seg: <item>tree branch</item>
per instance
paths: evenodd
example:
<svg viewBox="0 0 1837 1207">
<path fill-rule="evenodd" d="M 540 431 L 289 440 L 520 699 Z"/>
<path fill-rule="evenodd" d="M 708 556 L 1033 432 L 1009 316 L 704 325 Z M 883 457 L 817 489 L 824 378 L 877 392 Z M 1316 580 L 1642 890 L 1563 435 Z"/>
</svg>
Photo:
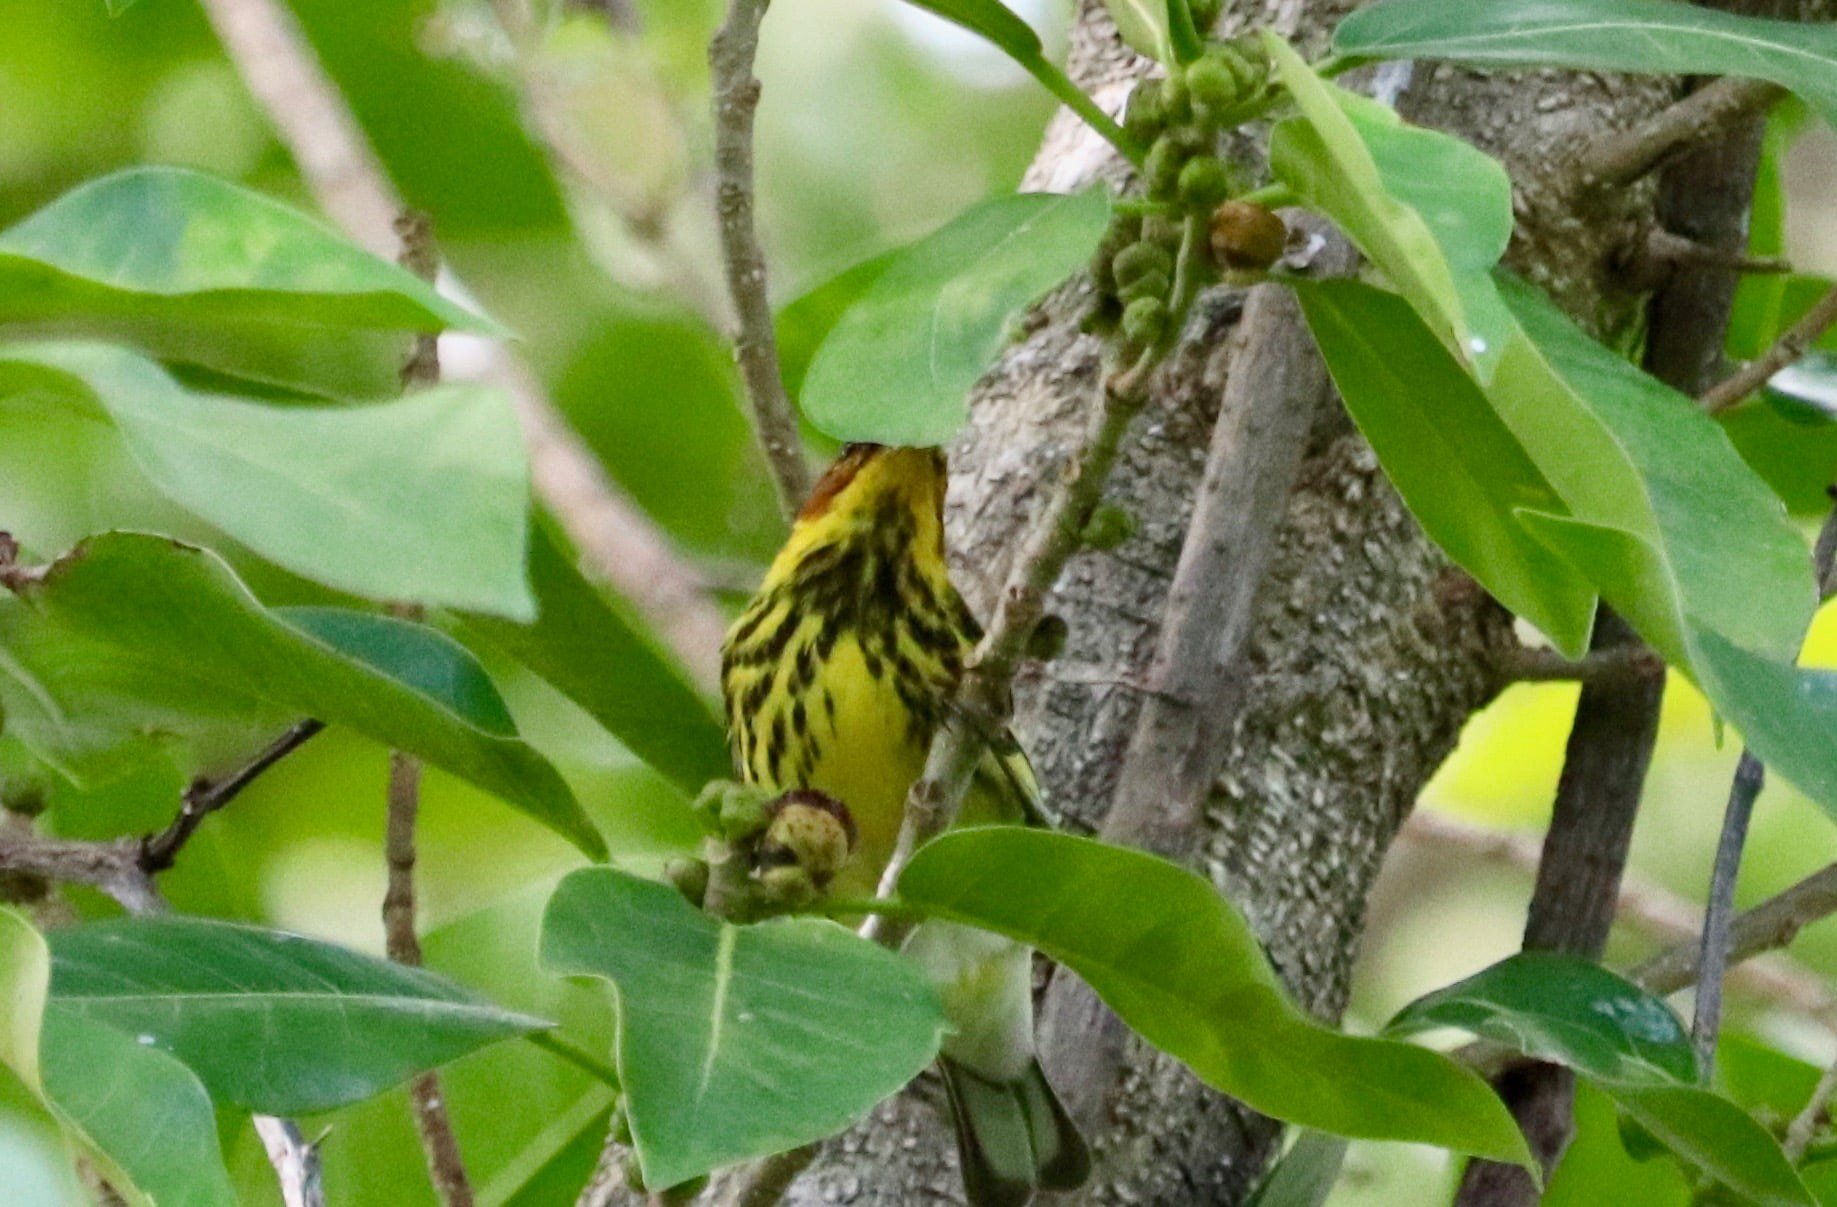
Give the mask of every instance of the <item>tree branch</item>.
<svg viewBox="0 0 1837 1207">
<path fill-rule="evenodd" d="M 1837 322 L 1837 287 L 1832 288 L 1764 353 L 1702 394 L 1699 401 L 1712 414 L 1728 409 L 1764 386 L 1773 375 L 1802 358 L 1816 340 Z"/>
<path fill-rule="evenodd" d="M 106 893 L 132 915 L 161 913 L 167 908 L 151 874 L 141 866 L 141 842 L 129 838 L 105 842 L 79 841 L 43 838 L 8 825 L 0 828 L 0 872 L 28 874 L 56 882 L 82 884 Z"/>
<path fill-rule="evenodd" d="M 1726 952 L 1730 965 L 1739 964 L 1755 956 L 1787 946 L 1807 926 L 1837 912 L 1837 863 L 1810 875 L 1732 920 Z M 1636 965 L 1627 976 L 1653 993 L 1669 994 L 1695 984 L 1701 968 L 1701 945 L 1695 934 Z M 1820 982 L 1815 982 L 1820 993 L 1819 999 L 1807 999 L 1797 1008 L 1824 1015 L 1832 1010 L 1832 1001 Z"/>
<path fill-rule="evenodd" d="M 717 210 L 727 279 L 736 314 L 735 352 L 752 411 L 756 436 L 770 468 L 785 517 L 793 517 L 810 490 L 810 477 L 791 403 L 782 380 L 764 258 L 755 230 L 753 132 L 760 87 L 753 71 L 760 27 L 770 0 L 729 0 L 727 18 L 710 43 L 709 59 L 713 76 Z"/>
<path fill-rule="evenodd" d="M 1194 509 L 1181 547 L 1142 704 L 1100 834 L 1105 841 L 1147 849 L 1179 862 L 1188 863 L 1199 841 L 1203 812 L 1227 755 L 1253 672 L 1245 658 L 1261 587 L 1317 411 L 1331 396 L 1331 385 L 1291 288 L 1268 282 L 1251 289 L 1233 336 L 1231 364 Z M 1129 1031 L 1082 981 L 1055 977 L 1041 1014 L 1042 1053 L 1072 1118 L 1094 1131 L 1128 1051 Z M 1301 219 L 1297 227 L 1326 241 L 1312 266 L 1322 276 L 1352 272 L 1358 257 L 1344 238 L 1315 220 Z"/>
<path fill-rule="evenodd" d="M 484 377 L 508 389 L 525 430 L 535 490 L 600 577 L 635 604 L 643 616 L 664 635 L 704 688 L 716 684 L 717 652 L 726 621 L 708 598 L 701 575 L 680 556 L 664 533 L 607 476 L 602 466 L 546 397 L 535 374 L 501 345 L 493 343 Z M 272 123 L 322 210 L 354 240 L 381 256 L 394 255 L 393 221 L 404 207 L 349 108 L 313 52 L 292 12 L 277 0 L 204 0 L 204 9 L 237 71 Z"/>
<path fill-rule="evenodd" d="M 1610 133 L 1584 149 L 1567 166 L 1557 189 L 1573 199 L 1621 186 L 1643 177 L 1695 144 L 1710 140 L 1731 126 L 1761 113 L 1786 94 L 1786 90 L 1765 81 L 1728 77 L 1709 84 L 1627 130 Z"/>
<path fill-rule="evenodd" d="M 1647 678 L 1664 670 L 1663 660 L 1644 644 L 1630 644 L 1590 650 L 1578 659 L 1569 659 L 1547 647 L 1512 646 L 1498 653 L 1497 664 L 1501 679 L 1506 682 L 1603 682 Z"/>
<path fill-rule="evenodd" d="M 1661 672 L 1623 683 L 1588 683 L 1582 689 L 1527 921 L 1524 946 L 1600 958 L 1613 920 L 1633 826 L 1656 734 L 1665 676 Z M 1718 81 L 1577 159 L 1570 204 L 1585 205 L 1587 192 L 1632 179 L 1665 162 L 1655 214 L 1661 228 L 1706 248 L 1737 252 L 1746 247 L 1747 218 L 1760 148 L 1759 112 L 1778 90 L 1757 91 L 1745 81 Z M 1720 358 L 1736 281 L 1730 269 L 1701 263 L 1677 268 L 1654 294 L 1649 304 L 1645 369 L 1681 392 L 1702 390 Z M 1511 1065 L 1497 1082 L 1547 1173 L 1554 1168 L 1573 1132 L 1573 1073 L 1556 1065 L 1528 1062 Z M 1466 1172 L 1458 1207 L 1513 1207 L 1535 1201 L 1536 1191 L 1523 1169 L 1474 1161 Z M 1596 647 L 1639 644 L 1630 627 L 1604 607 L 1597 622 Z"/>
<path fill-rule="evenodd" d="M 190 841 L 205 817 L 223 808 L 266 771 L 324 729 L 323 723 L 312 718 L 295 724 L 241 768 L 219 780 L 197 779 L 185 790 L 179 813 L 163 831 L 140 840 L 137 859 L 140 869 L 150 875 L 170 868 L 185 845 Z"/>
<path fill-rule="evenodd" d="M 387 883 L 381 909 L 387 957 L 398 963 L 419 968 L 424 960 L 417 932 L 414 872 L 417 858 L 415 835 L 420 802 L 421 762 L 402 750 L 390 754 L 386 804 L 385 847 Z M 411 1108 L 433 1187 L 445 1207 L 472 1207 L 475 1199 L 437 1073 L 430 1071 L 417 1076 L 410 1084 Z M 427 215 L 407 210 L 393 224 L 402 244 L 398 262 L 431 284 L 439 275 L 440 259 Z M 441 377 L 437 335 L 418 335 L 400 373 L 405 392 L 436 385 Z M 398 617 L 420 620 L 421 608 L 404 605 L 390 609 Z"/>
<path fill-rule="evenodd" d="M 317 1143 L 306 1141 L 300 1128 L 291 1120 L 279 1117 L 255 1115 L 253 1123 L 272 1167 L 276 1170 L 282 1193 L 284 1207 L 326 1207 L 321 1161 Z"/>
</svg>

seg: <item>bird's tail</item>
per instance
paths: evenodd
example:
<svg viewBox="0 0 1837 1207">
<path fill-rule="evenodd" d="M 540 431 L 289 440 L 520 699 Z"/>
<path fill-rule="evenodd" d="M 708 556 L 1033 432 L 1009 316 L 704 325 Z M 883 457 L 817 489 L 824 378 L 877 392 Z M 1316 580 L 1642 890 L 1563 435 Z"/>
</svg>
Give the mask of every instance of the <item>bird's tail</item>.
<svg viewBox="0 0 1837 1207">
<path fill-rule="evenodd" d="M 1020 1078 L 1010 1081 L 992 1080 L 946 1055 L 940 1062 L 957 1132 L 965 1191 L 971 1207 L 1024 1207 L 1039 1190 L 1070 1190 L 1082 1184 L 1090 1173 L 1090 1159 L 1085 1143 L 1035 1060 Z"/>
</svg>

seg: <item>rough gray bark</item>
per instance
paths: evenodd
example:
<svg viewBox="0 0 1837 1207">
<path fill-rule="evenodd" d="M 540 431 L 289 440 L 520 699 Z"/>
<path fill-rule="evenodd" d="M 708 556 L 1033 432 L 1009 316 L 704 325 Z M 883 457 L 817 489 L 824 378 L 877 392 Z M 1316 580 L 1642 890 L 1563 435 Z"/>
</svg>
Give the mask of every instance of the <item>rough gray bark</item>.
<svg viewBox="0 0 1837 1207">
<path fill-rule="evenodd" d="M 1393 834 L 1470 713 L 1492 693 L 1489 654 L 1501 637 L 1498 614 L 1426 541 L 1336 407 L 1317 423 L 1280 532 L 1251 645 L 1252 705 L 1238 727 L 1197 842 L 1198 864 L 1250 915 L 1300 1002 L 1326 1019 L 1343 1009 L 1369 887 Z M 1131 433 L 1107 498 L 1136 518 L 1137 532 L 1116 550 L 1083 552 L 1069 567 L 1051 605 L 1071 634 L 1057 660 L 1029 668 L 1016 688 L 1016 726 L 1053 804 L 1074 826 L 1097 829 L 1115 787 L 1226 378 L 1234 307 L 1210 297 L 1156 400 Z M 1043 305 L 1033 326 L 977 391 L 971 427 L 954 449 L 950 531 L 959 582 L 984 613 L 1020 534 L 1077 441 L 1096 363 L 1096 343 L 1076 332 L 1083 294 L 1073 285 Z M 1100 1166 L 1081 1202 L 1212 1203 L 1238 1200 L 1262 1167 L 1277 1130 L 1201 1087 L 1180 1065 L 1130 1040 L 1120 1084 L 1078 1103 L 1096 1141 Z M 1547 171 L 1583 140 L 1650 112 L 1673 95 L 1672 85 L 1549 72 L 1494 79 L 1438 65 L 1422 69 L 1402 101 L 1412 119 L 1459 133 L 1507 160 L 1519 180 Z M 829 1146 L 792 1189 L 787 1202 L 905 1204 L 959 1201 L 951 1140 L 922 1093 L 895 1100 Z M 1620 212 L 1584 223 L 1550 211 L 1551 199 L 1526 192 L 1514 259 L 1600 334 L 1626 343 L 1633 335 L 1637 298 L 1616 292 L 1609 256 L 1651 197 L 1638 187 L 1613 199 Z M 1087 0 L 1073 39 L 1072 74 L 1111 107 L 1149 66 L 1122 48 L 1099 5 Z M 1052 127 L 1027 187 L 1064 189 L 1120 171 L 1111 156 L 1063 116 Z M 1347 4 L 1268 0 L 1236 6 L 1229 26 L 1273 25 L 1315 49 Z M 1103 1025 L 1087 1012 L 1050 1010 L 1043 1035 L 1048 1070 Z"/>
</svg>

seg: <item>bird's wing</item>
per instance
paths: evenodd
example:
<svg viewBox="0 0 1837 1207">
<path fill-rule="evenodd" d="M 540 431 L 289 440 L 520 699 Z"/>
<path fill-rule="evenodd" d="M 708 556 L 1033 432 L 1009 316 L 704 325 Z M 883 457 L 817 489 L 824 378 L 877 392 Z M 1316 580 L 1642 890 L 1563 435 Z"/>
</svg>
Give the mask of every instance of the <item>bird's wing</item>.
<svg viewBox="0 0 1837 1207">
<path fill-rule="evenodd" d="M 971 794 L 980 801 L 986 800 L 992 806 L 993 820 L 1056 829 L 1059 821 L 1046 806 L 1036 777 L 1026 754 L 1010 731 L 1004 729 L 1000 735 L 986 744 L 971 786 Z"/>
</svg>

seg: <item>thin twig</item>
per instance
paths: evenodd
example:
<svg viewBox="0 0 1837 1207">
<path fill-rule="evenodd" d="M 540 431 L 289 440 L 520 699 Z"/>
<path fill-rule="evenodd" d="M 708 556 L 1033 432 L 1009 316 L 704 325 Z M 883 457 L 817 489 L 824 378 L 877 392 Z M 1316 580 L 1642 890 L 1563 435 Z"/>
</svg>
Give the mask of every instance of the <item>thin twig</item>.
<svg viewBox="0 0 1837 1207">
<path fill-rule="evenodd" d="M 1708 412 L 1717 413 L 1731 407 L 1765 385 L 1773 375 L 1803 357 L 1817 339 L 1837 322 L 1837 287 L 1833 287 L 1765 352 L 1701 395 L 1700 402 Z"/>
<path fill-rule="evenodd" d="M 1829 1121 L 1832 1098 L 1837 1094 L 1837 1061 L 1825 1068 L 1805 1106 L 1789 1125 L 1782 1147 L 1789 1161 L 1796 1165 L 1804 1156 L 1807 1148 L 1818 1129 Z"/>
<path fill-rule="evenodd" d="M 709 59 L 713 76 L 717 210 L 727 281 L 737 317 L 735 352 L 752 411 L 756 435 L 773 477 L 784 515 L 793 516 L 809 492 L 810 478 L 793 409 L 782 380 L 764 258 L 755 229 L 753 131 L 761 87 L 753 72 L 760 27 L 770 0 L 729 0 L 727 18 L 710 42 Z"/>
<path fill-rule="evenodd" d="M 1571 159 L 1557 188 L 1564 196 L 1579 197 L 1623 185 L 1645 176 L 1691 145 L 1708 140 L 1733 123 L 1762 112 L 1787 93 L 1780 86 L 1757 80 L 1726 77 L 1707 85 L 1629 129 L 1610 134 L 1584 148 Z"/>
<path fill-rule="evenodd" d="M 1152 349 L 1126 370 L 1102 373 L 1091 430 L 1070 471 L 1030 533 L 1004 589 L 987 632 L 968 660 L 951 709 L 952 720 L 935 735 L 922 774 L 910 789 L 896 845 L 879 884 L 879 896 L 893 896 L 900 873 L 917 849 L 953 824 L 988 735 L 1002 731 L 1011 707 L 1010 686 L 1044 610 L 1045 599 L 1071 556 L 1080 546 L 1083 532 L 1102 495 L 1126 428 L 1148 399 L 1148 378 L 1159 359 Z M 896 947 L 912 929 L 910 920 L 875 914 L 863 924 L 862 933 L 889 947 Z"/>
<path fill-rule="evenodd" d="M 1837 912 L 1837 864 L 1828 865 L 1731 920 L 1726 956 L 1731 966 L 1786 946 L 1807 926 Z M 1694 934 L 1636 965 L 1627 976 L 1653 993 L 1668 994 L 1693 985 L 1698 979 L 1702 945 Z M 1833 1017 L 1833 1000 L 1821 981 L 1812 977 L 1808 985 L 1782 985 L 1783 997 L 1800 1010 L 1825 1018 L 1827 1026 Z"/>
<path fill-rule="evenodd" d="M 1722 992 L 1728 952 L 1728 933 L 1732 919 L 1734 890 L 1755 801 L 1765 781 L 1765 767 L 1751 751 L 1743 749 L 1733 778 L 1714 860 L 1700 947 L 1700 972 L 1693 1013 L 1692 1036 L 1702 1074 L 1707 1077 L 1713 1068 L 1722 1014 Z"/>
<path fill-rule="evenodd" d="M 535 373 L 500 344 L 493 344 L 482 377 L 509 390 L 528 442 L 533 483 L 538 497 L 556 516 L 595 573 L 631 601 L 666 638 L 702 686 L 714 686 L 718 647 L 726 621 L 708 597 L 702 578 L 643 511 L 609 479 L 599 462 L 546 396 Z M 292 12 L 276 0 L 205 0 L 204 8 L 238 73 L 268 116 L 321 209 L 356 242 L 380 255 L 393 255 L 397 243 L 391 227 L 403 206 L 349 108 L 318 60 Z"/>
<path fill-rule="evenodd" d="M 169 869 L 206 817 L 226 806 L 261 775 L 324 729 L 323 723 L 312 718 L 296 723 L 246 764 L 221 780 L 197 779 L 187 788 L 183 796 L 180 811 L 164 830 L 141 840 L 138 849 L 138 864 L 143 871 L 150 874 Z"/>
<path fill-rule="evenodd" d="M 1713 1067 L 1722 1014 L 1722 984 L 1727 962 L 1735 886 L 1755 800 L 1765 782 L 1765 765 L 1749 750 L 1744 748 L 1734 774 L 1714 862 L 1702 934 L 1692 1032 L 1700 1066 L 1706 1078 Z M 1837 568 L 1837 509 L 1833 509 L 1822 528 L 1814 548 L 1813 573 L 1822 597 Z"/>
<path fill-rule="evenodd" d="M 302 1131 L 292 1120 L 271 1116 L 255 1115 L 253 1119 L 254 1126 L 280 1182 L 284 1207 L 325 1207 L 326 1203 L 318 1144 L 306 1140 Z"/>
<path fill-rule="evenodd" d="M 424 961 L 417 931 L 415 882 L 416 836 L 422 768 L 419 758 L 397 749 L 390 754 L 386 807 L 385 850 L 387 885 L 381 908 L 387 957 L 398 963 L 418 968 Z M 438 1075 L 431 1071 L 416 1077 L 409 1086 L 412 1111 L 433 1187 L 445 1207 L 472 1207 L 474 1197 Z M 402 244 L 398 262 L 431 283 L 439 274 L 439 256 L 427 215 L 407 210 L 393 224 Z M 400 372 L 405 391 L 436 385 L 441 377 L 437 335 L 418 334 Z M 400 618 L 419 620 L 421 609 L 403 605 L 391 609 Z"/>
</svg>

